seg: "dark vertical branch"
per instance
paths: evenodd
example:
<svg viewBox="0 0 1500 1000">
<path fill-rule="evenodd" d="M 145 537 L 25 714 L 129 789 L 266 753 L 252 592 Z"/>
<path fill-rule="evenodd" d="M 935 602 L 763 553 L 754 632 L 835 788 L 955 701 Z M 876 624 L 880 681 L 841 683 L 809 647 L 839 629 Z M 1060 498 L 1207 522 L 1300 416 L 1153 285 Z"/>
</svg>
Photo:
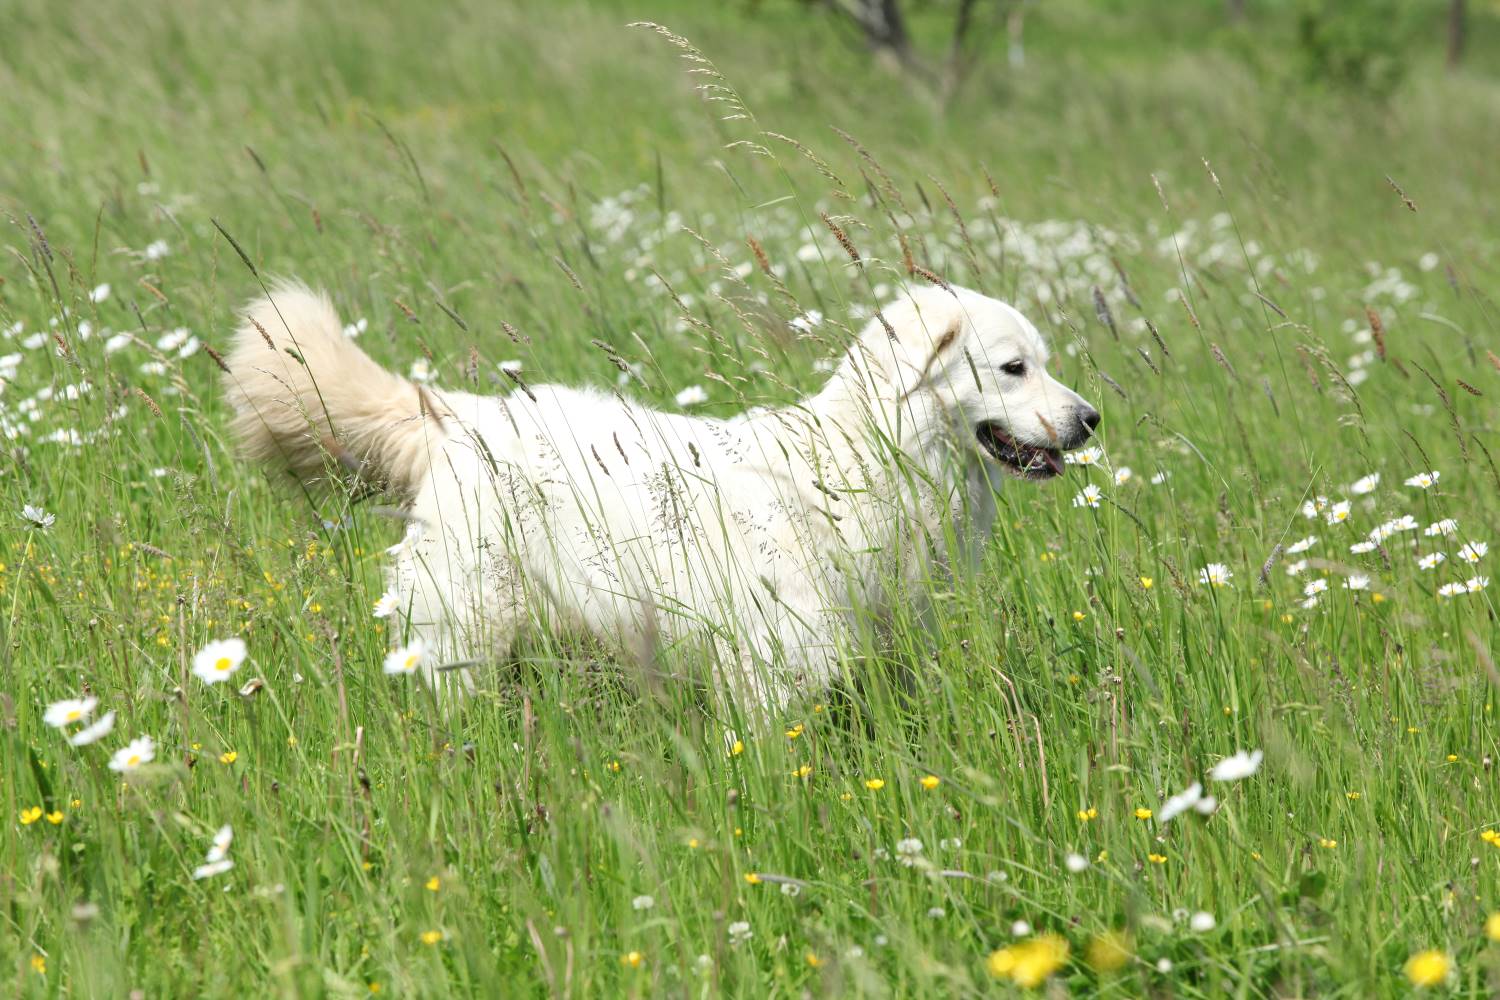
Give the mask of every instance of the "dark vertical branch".
<svg viewBox="0 0 1500 1000">
<path fill-rule="evenodd" d="M 1467 0 L 1450 0 L 1448 22 L 1448 38 L 1446 60 L 1448 69 L 1456 68 L 1461 63 L 1466 43 L 1467 25 Z"/>
</svg>

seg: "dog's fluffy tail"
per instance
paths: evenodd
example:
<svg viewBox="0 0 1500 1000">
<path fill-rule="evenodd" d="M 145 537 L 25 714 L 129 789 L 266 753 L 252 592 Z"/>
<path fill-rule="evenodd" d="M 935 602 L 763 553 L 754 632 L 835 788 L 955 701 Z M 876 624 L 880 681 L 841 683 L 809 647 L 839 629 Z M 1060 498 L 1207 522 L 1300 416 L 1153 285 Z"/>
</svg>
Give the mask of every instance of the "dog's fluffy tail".
<svg viewBox="0 0 1500 1000">
<path fill-rule="evenodd" d="M 431 393 L 378 365 L 346 336 L 337 313 L 327 296 L 298 283 L 282 282 L 247 308 L 227 360 L 226 394 L 235 411 L 233 429 L 247 458 L 284 465 L 306 482 L 323 474 L 331 457 L 369 480 L 401 492 L 414 493 L 429 467 L 431 453 L 444 441 L 444 411 Z"/>
</svg>

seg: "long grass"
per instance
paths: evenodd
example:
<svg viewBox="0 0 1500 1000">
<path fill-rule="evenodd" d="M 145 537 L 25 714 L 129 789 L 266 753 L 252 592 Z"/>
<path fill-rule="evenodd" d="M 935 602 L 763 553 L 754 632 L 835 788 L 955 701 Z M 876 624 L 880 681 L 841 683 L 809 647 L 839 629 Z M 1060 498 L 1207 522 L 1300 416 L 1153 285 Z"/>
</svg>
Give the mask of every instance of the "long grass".
<svg viewBox="0 0 1500 1000">
<path fill-rule="evenodd" d="M 865 63 L 773 5 L 763 20 L 668 6 L 650 14 L 691 39 L 720 75 L 684 74 L 679 49 L 614 8 L 342 10 L 317 5 L 110 7 L 18 3 L 0 40 L 6 254 L 0 260 L 0 809 L 0 975 L 16 995 L 872 995 L 963 995 L 1022 989 L 993 953 L 1053 932 L 1070 946 L 1049 988 L 1084 995 L 1392 996 L 1409 989 L 1403 963 L 1430 948 L 1453 959 L 1444 990 L 1482 996 L 1500 987 L 1485 917 L 1500 908 L 1495 775 L 1496 584 L 1443 598 L 1439 586 L 1490 577 L 1496 552 L 1465 563 L 1464 542 L 1490 542 L 1497 523 L 1494 156 L 1496 82 L 1427 72 L 1382 109 L 1298 91 L 1290 76 L 1251 77 L 1230 56 L 1163 51 L 1111 19 L 1073 54 L 1078 5 L 1042 20 L 1027 74 L 983 71 L 941 116 L 896 78 L 843 82 Z M 370 496 L 308 491 L 234 458 L 213 355 L 256 286 L 255 269 L 325 284 L 378 360 L 456 388 L 509 391 L 500 363 L 519 360 L 524 380 L 615 385 L 659 405 L 724 416 L 807 392 L 878 302 L 923 272 L 1015 301 L 1054 341 L 1058 373 L 1104 411 L 1100 457 L 1051 485 L 1008 484 L 981 565 L 936 578 L 844 657 L 846 679 L 740 740 L 685 680 L 703 673 L 693 650 L 664 650 L 651 677 L 605 643 L 531 636 L 453 712 L 412 679 L 380 674 L 391 636 L 370 610 L 402 524 Z M 87 691 L 119 720 L 100 744 L 75 748 L 41 719 L 48 703 Z M 205 687 L 189 669 L 200 646 L 242 636 L 250 658 L 229 684 Z M 123 777 L 106 766 L 112 752 L 143 733 L 157 740 L 156 761 Z M 1160 822 L 1162 803 L 1198 780 L 1218 810 Z M 230 871 L 193 880 L 220 825 L 234 827 Z M 1266 755 L 1251 778 L 1208 781 L 1216 762 L 1254 748 Z M 1103 83 L 1080 65 L 1107 48 L 1118 75 Z M 1368 552 L 1350 552 L 1376 527 L 1411 515 Z M 734 102 L 703 101 L 702 83 L 733 88 Z M 1223 587 L 1199 581 L 1211 562 L 1233 573 Z M 46 528 L 21 516 L 26 504 L 56 515 Z"/>
</svg>

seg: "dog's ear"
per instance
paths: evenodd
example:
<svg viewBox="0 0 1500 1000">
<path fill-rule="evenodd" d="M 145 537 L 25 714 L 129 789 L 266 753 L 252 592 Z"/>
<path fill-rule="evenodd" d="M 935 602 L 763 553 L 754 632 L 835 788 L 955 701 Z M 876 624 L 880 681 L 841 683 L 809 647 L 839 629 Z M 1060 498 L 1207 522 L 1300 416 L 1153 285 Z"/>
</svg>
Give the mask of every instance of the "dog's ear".
<svg viewBox="0 0 1500 1000">
<path fill-rule="evenodd" d="M 867 328 L 862 338 L 864 345 L 902 397 L 916 391 L 955 356 L 962 356 L 958 349 L 965 316 L 961 304 L 955 296 L 942 289 L 924 289 L 918 294 L 904 294 L 882 307 Z"/>
</svg>

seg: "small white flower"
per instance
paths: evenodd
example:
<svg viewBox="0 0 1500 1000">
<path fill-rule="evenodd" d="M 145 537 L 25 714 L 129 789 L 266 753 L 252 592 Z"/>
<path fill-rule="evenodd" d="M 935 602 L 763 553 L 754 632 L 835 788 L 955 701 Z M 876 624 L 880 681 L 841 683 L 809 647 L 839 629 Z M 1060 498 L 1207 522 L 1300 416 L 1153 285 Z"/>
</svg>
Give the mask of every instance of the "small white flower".
<svg viewBox="0 0 1500 1000">
<path fill-rule="evenodd" d="M 1103 450 L 1096 446 L 1091 446 L 1068 452 L 1064 456 L 1065 464 L 1082 465 L 1095 465 L 1103 458 Z"/>
<path fill-rule="evenodd" d="M 76 747 L 86 746 L 96 742 L 113 731 L 116 716 L 114 711 L 108 711 L 92 724 L 72 734 L 68 739 L 70 745 Z"/>
<path fill-rule="evenodd" d="M 1174 968 L 1174 964 L 1169 958 L 1163 957 L 1156 962 L 1156 969 L 1159 974 L 1166 975 L 1171 973 Z"/>
<path fill-rule="evenodd" d="M 1418 561 L 1419 568 L 1426 570 L 1433 569 L 1446 560 L 1446 555 L 1442 552 L 1435 552 L 1428 555 L 1421 557 Z"/>
<path fill-rule="evenodd" d="M 1299 575 L 1307 569 L 1309 565 L 1309 561 L 1305 559 L 1296 561 L 1287 564 L 1286 569 L 1287 576 L 1295 576 Z"/>
<path fill-rule="evenodd" d="M 1199 579 L 1201 584 L 1217 587 L 1227 586 L 1233 575 L 1232 571 L 1224 563 L 1209 563 L 1200 570 Z"/>
<path fill-rule="evenodd" d="M 211 685 L 227 680 L 239 669 L 248 654 L 244 640 L 235 638 L 210 642 L 195 655 L 193 663 L 193 673 L 205 683 Z"/>
<path fill-rule="evenodd" d="M 519 374 L 523 369 L 523 362 L 517 359 L 509 359 L 499 363 L 498 367 L 503 372 L 511 374 Z"/>
<path fill-rule="evenodd" d="M 110 297 L 111 291 L 111 286 L 107 283 L 98 284 L 90 293 L 89 298 L 92 303 L 101 303 L 105 301 Z"/>
<path fill-rule="evenodd" d="M 211 863 L 221 861 L 227 857 L 233 838 L 233 828 L 227 824 L 219 829 L 214 835 L 211 846 L 205 859 Z"/>
<path fill-rule="evenodd" d="M 1482 590 L 1488 586 L 1489 577 L 1476 576 L 1468 579 L 1464 584 L 1464 589 L 1471 594 Z"/>
<path fill-rule="evenodd" d="M 1351 591 L 1363 591 L 1368 590 L 1371 581 L 1369 576 L 1360 574 L 1352 574 L 1343 583 L 1344 588 Z"/>
<path fill-rule="evenodd" d="M 1076 853 L 1069 853 L 1065 858 L 1065 865 L 1069 872 L 1076 873 L 1080 873 L 1089 868 L 1090 864 L 1087 858 L 1080 854 Z"/>
<path fill-rule="evenodd" d="M 1447 583 L 1438 588 L 1437 594 L 1441 597 L 1451 597 L 1466 593 L 1469 591 L 1464 583 Z"/>
<path fill-rule="evenodd" d="M 360 318 L 354 323 L 346 324 L 343 328 L 343 335 L 349 339 L 356 339 L 368 329 L 368 321 L 364 318 Z"/>
<path fill-rule="evenodd" d="M 1306 519 L 1314 519 L 1327 508 L 1329 501 L 1328 497 L 1319 495 L 1312 499 L 1305 502 L 1301 508 L 1301 512 Z"/>
<path fill-rule="evenodd" d="M 928 919 L 941 919 L 946 916 L 946 912 L 944 908 L 939 906 L 933 906 L 927 912 Z"/>
<path fill-rule="evenodd" d="M 1328 589 L 1328 582 L 1326 578 L 1318 578 L 1311 581 L 1304 586 L 1303 591 L 1305 596 L 1310 597 L 1322 593 Z"/>
<path fill-rule="evenodd" d="M 1288 546 L 1286 550 L 1289 554 L 1298 554 L 1306 551 L 1315 545 L 1318 541 L 1318 536 L 1308 536 Z"/>
<path fill-rule="evenodd" d="M 678 407 L 687 407 L 701 404 L 707 402 L 708 395 L 705 389 L 700 385 L 693 385 L 680 390 L 674 398 Z"/>
<path fill-rule="evenodd" d="M 393 614 L 400 607 L 400 594 L 393 588 L 385 591 L 374 603 L 372 611 L 373 616 L 378 619 L 386 618 Z"/>
<path fill-rule="evenodd" d="M 749 923 L 745 921 L 737 921 L 728 925 L 727 933 L 731 946 L 738 946 L 750 940 L 754 936 Z"/>
<path fill-rule="evenodd" d="M 1387 522 L 1381 527 L 1390 535 L 1398 532 L 1419 530 L 1420 526 L 1413 516 L 1409 514 Z"/>
<path fill-rule="evenodd" d="M 169 246 L 165 240 L 158 239 L 148 244 L 143 251 L 143 255 L 146 260 L 153 261 L 158 260 L 168 255 L 171 252 Z"/>
<path fill-rule="evenodd" d="M 637 911 L 644 911 L 652 909 L 655 905 L 655 901 L 652 896 L 643 894 L 635 897 L 632 901 L 632 908 Z"/>
<path fill-rule="evenodd" d="M 801 332 L 808 332 L 820 325 L 824 318 L 822 313 L 817 310 L 808 310 L 807 312 L 790 320 L 788 325 L 792 329 Z"/>
<path fill-rule="evenodd" d="M 1442 535 L 1451 535 L 1456 534 L 1458 527 L 1457 519 L 1447 518 L 1431 524 L 1425 529 L 1424 534 L 1429 537 L 1434 537 Z"/>
<path fill-rule="evenodd" d="M 433 381 L 435 376 L 430 363 L 424 356 L 414 360 L 410 366 L 408 376 L 410 380 L 422 384 L 427 384 Z"/>
<path fill-rule="evenodd" d="M 56 522 L 56 516 L 35 505 L 28 504 L 23 506 L 21 515 L 24 519 L 41 528 L 49 528 Z"/>
<path fill-rule="evenodd" d="M 422 662 L 425 652 L 425 646 L 421 638 L 415 638 L 407 645 L 391 651 L 384 658 L 383 672 L 388 675 L 401 675 L 413 673 Z"/>
<path fill-rule="evenodd" d="M 1488 548 L 1487 542 L 1467 542 L 1458 550 L 1458 557 L 1469 563 L 1476 563 L 1487 554 Z"/>
<path fill-rule="evenodd" d="M 1343 500 L 1336 503 L 1326 512 L 1325 517 L 1326 522 L 1330 524 L 1337 524 L 1346 521 L 1350 513 L 1351 507 L 1351 502 L 1347 500 Z"/>
<path fill-rule="evenodd" d="M 129 773 L 154 760 L 155 746 L 154 740 L 149 736 L 141 736 L 131 742 L 125 747 L 115 752 L 108 764 L 109 769 L 123 773 Z"/>
<path fill-rule="evenodd" d="M 1114 481 L 1117 486 L 1125 484 L 1133 478 L 1133 471 L 1127 466 L 1123 466 L 1114 471 Z"/>
<path fill-rule="evenodd" d="M 940 841 L 939 848 L 945 851 L 958 851 L 962 846 L 962 842 L 960 838 L 954 837 L 952 838 L 946 838 Z"/>
<path fill-rule="evenodd" d="M 1196 806 L 1202 799 L 1202 786 L 1200 782 L 1195 782 L 1184 791 L 1167 799 L 1156 813 L 1156 818 L 1159 824 L 1166 824 L 1179 815 Z"/>
<path fill-rule="evenodd" d="M 1372 473 L 1357 480 L 1349 486 L 1350 492 L 1357 495 L 1362 495 L 1371 493 L 1377 488 L 1381 478 L 1380 473 Z"/>
<path fill-rule="evenodd" d="M 1189 925 L 1194 932 L 1205 933 L 1212 931 L 1217 925 L 1216 919 L 1213 914 L 1205 911 L 1195 912 L 1190 918 Z"/>
<path fill-rule="evenodd" d="M 1028 921 L 1021 919 L 1014 921 L 1010 929 L 1012 936 L 1017 937 L 1022 937 L 1029 936 L 1033 930 Z"/>
<path fill-rule="evenodd" d="M 1422 489 L 1428 489 L 1437 483 L 1440 478 L 1440 472 L 1433 470 L 1433 471 L 1417 474 L 1405 480 L 1405 485 Z"/>
<path fill-rule="evenodd" d="M 201 880 L 209 878 L 225 873 L 235 867 L 232 859 L 225 858 L 220 860 L 203 864 L 196 867 L 192 874 L 193 880 Z"/>
<path fill-rule="evenodd" d="M 1151 476 L 1150 483 L 1153 485 L 1160 485 L 1165 483 L 1170 476 L 1170 473 L 1166 471 L 1161 471 Z"/>
<path fill-rule="evenodd" d="M 44 713 L 43 720 L 46 724 L 55 728 L 62 728 L 85 719 L 92 713 L 98 702 L 96 697 L 89 696 L 81 698 L 60 700 L 49 705 Z"/>
<path fill-rule="evenodd" d="M 1364 554 L 1375 550 L 1378 544 L 1373 541 L 1367 540 L 1352 544 L 1349 548 L 1350 552 L 1356 554 Z"/>
<path fill-rule="evenodd" d="M 1089 484 L 1073 498 L 1072 506 L 1096 509 L 1100 506 L 1101 492 L 1097 485 Z"/>
<path fill-rule="evenodd" d="M 1263 753 L 1260 749 L 1249 753 L 1241 751 L 1223 759 L 1210 770 L 1209 777 L 1216 781 L 1235 781 L 1250 777 L 1256 773 L 1263 761 Z"/>
<path fill-rule="evenodd" d="M 909 867 L 916 863 L 917 857 L 922 853 L 923 845 L 919 839 L 913 838 L 906 838 L 897 843 L 895 849 L 900 862 Z"/>
<path fill-rule="evenodd" d="M 780 891 L 782 895 L 790 897 L 795 897 L 801 893 L 801 886 L 794 882 L 785 882 L 780 884 Z"/>
</svg>

